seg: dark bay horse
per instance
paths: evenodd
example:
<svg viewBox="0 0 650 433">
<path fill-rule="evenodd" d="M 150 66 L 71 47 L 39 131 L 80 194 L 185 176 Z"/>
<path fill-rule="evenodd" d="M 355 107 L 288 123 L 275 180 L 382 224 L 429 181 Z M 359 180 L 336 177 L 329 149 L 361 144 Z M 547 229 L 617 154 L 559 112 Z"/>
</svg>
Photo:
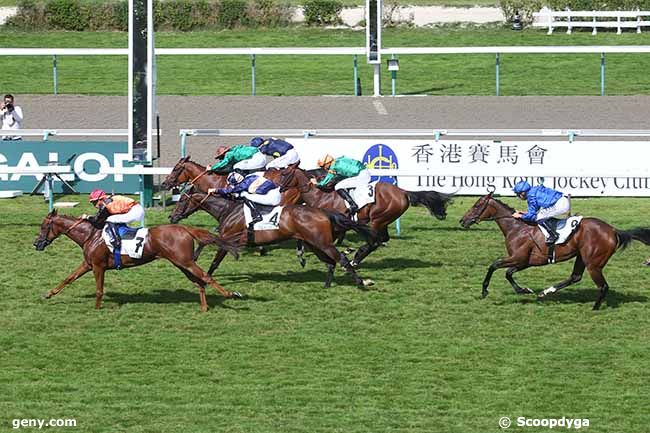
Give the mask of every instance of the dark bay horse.
<svg viewBox="0 0 650 433">
<path fill-rule="evenodd" d="M 194 187 L 194 191 L 207 193 L 209 189 L 213 188 L 217 189 L 227 187 L 226 174 L 219 174 L 206 171 L 206 167 L 190 160 L 189 156 L 180 159 L 174 167 L 172 171 L 164 180 L 161 184 L 161 188 L 168 189 L 180 186 L 187 183 Z M 283 193 L 282 198 L 281 205 L 294 204 L 298 202 L 299 198 L 299 194 L 296 190 Z M 282 174 L 281 170 L 272 169 L 265 171 L 264 177 L 272 181 L 278 185 Z"/>
<path fill-rule="evenodd" d="M 289 239 L 297 239 L 309 245 L 318 258 L 326 264 L 328 270 L 324 287 L 330 287 L 337 261 L 351 275 L 357 285 L 363 287 L 373 284 L 371 280 L 364 280 L 359 277 L 345 256 L 336 249 L 334 242 L 339 231 L 354 230 L 370 242 L 374 241 L 376 235 L 368 227 L 350 220 L 343 215 L 335 212 L 328 212 L 302 205 L 289 205 L 284 207 L 278 222 L 279 229 L 275 230 L 256 231 L 254 240 L 257 245 L 276 243 Z M 200 209 L 204 210 L 218 220 L 220 235 L 229 238 L 239 238 L 241 247 L 247 244 L 247 226 L 244 216 L 242 203 L 215 195 L 200 193 L 188 194 L 184 193 L 170 216 L 170 222 L 175 223 Z M 226 250 L 219 250 L 208 272 L 211 275 L 226 255 Z"/>
<path fill-rule="evenodd" d="M 650 246 L 650 228 L 638 228 L 623 232 L 596 218 L 583 218 L 578 227 L 566 243 L 556 246 L 556 262 L 577 258 L 569 278 L 540 292 L 537 297 L 541 298 L 580 281 L 586 268 L 600 293 L 592 309 L 598 310 L 607 294 L 609 287 L 603 275 L 603 269 L 612 255 L 618 250 L 626 248 L 634 239 Z M 489 267 L 483 283 L 482 296 L 487 296 L 491 276 L 496 269 L 507 268 L 506 277 L 517 294 L 535 293 L 530 289 L 520 287 L 513 278 L 514 273 L 532 266 L 542 266 L 547 264 L 547 249 L 544 236 L 536 224 L 530 224 L 512 217 L 514 209 L 493 197 L 491 193 L 480 198 L 465 214 L 459 222 L 465 229 L 481 221 L 495 221 L 504 235 L 508 256 L 495 260 Z"/>
<path fill-rule="evenodd" d="M 366 223 L 380 235 L 375 243 L 367 243 L 359 248 L 352 262 L 353 266 L 357 265 L 366 257 L 383 243 L 389 241 L 388 225 L 402 215 L 411 205 L 415 206 L 422 205 L 428 209 L 431 215 L 439 219 L 446 219 L 446 209 L 451 199 L 451 195 L 433 191 L 406 191 L 392 184 L 380 181 L 376 186 L 375 195 L 375 202 L 365 206 L 356 214 L 359 222 Z M 279 184 L 284 194 L 290 194 L 294 191 L 298 191 L 302 200 L 309 206 L 333 210 L 344 214 L 348 212 L 344 200 L 334 191 L 323 191 L 310 182 L 310 174 L 298 168 L 284 170 Z"/>
<path fill-rule="evenodd" d="M 207 311 L 208 307 L 204 288 L 207 284 L 213 287 L 226 298 L 243 298 L 240 293 L 227 291 L 200 268 L 193 258 L 194 240 L 203 245 L 215 245 L 221 250 L 236 254 L 238 248 L 236 244 L 216 236 L 205 230 L 177 225 L 163 225 L 149 228 L 149 236 L 140 259 L 134 259 L 125 255 L 122 256 L 122 267 L 136 267 L 160 258 L 167 259 L 184 273 L 199 289 L 201 311 Z M 45 294 L 44 298 L 48 299 L 57 294 L 67 285 L 92 270 L 96 281 L 96 309 L 101 308 L 104 291 L 104 276 L 106 270 L 115 269 L 113 257 L 101 236 L 102 230 L 95 227 L 87 220 L 57 214 L 56 209 L 47 215 L 42 223 L 40 232 L 33 245 L 41 252 L 60 235 L 66 235 L 83 249 L 84 261 L 56 287 Z"/>
</svg>

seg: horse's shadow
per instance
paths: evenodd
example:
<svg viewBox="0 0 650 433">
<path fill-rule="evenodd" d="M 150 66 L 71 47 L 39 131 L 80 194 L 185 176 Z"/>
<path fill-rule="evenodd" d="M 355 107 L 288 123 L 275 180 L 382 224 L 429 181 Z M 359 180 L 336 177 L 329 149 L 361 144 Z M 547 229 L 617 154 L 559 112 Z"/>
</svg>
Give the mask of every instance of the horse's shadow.
<svg viewBox="0 0 650 433">
<path fill-rule="evenodd" d="M 270 282 L 281 284 L 292 283 L 319 283 L 322 285 L 326 279 L 326 271 L 324 265 L 322 270 L 315 269 L 303 270 L 291 270 L 283 272 L 252 272 L 231 274 L 225 273 L 220 276 L 220 280 L 227 284 L 239 283 Z M 333 284 L 343 286 L 355 286 L 354 282 L 350 276 L 344 273 L 341 267 L 337 266 L 334 276 Z"/>
<path fill-rule="evenodd" d="M 136 304 L 140 303 L 151 304 L 170 304 L 191 303 L 200 304 L 198 289 L 194 291 L 182 289 L 170 290 L 172 289 L 156 289 L 150 292 L 133 293 L 111 292 L 105 292 L 105 299 L 106 301 L 115 303 L 120 306 L 127 304 Z M 206 298 L 209 308 L 219 307 L 225 309 L 240 310 L 248 308 L 237 307 L 223 303 L 227 299 L 222 296 L 213 294 L 206 293 Z M 244 300 L 251 300 L 261 302 L 267 302 L 273 299 L 262 297 L 248 296 L 244 294 Z M 83 297 L 95 299 L 95 295 L 90 294 Z M 210 291 L 211 287 L 206 287 L 206 292 Z"/>
<path fill-rule="evenodd" d="M 365 269 L 371 269 L 375 270 L 380 269 L 400 269 L 411 268 L 437 268 L 442 266 L 441 262 L 428 261 L 417 259 L 398 257 L 386 257 L 379 260 L 367 261 L 362 262 L 359 267 L 359 271 L 361 272 Z"/>
<path fill-rule="evenodd" d="M 599 292 L 597 289 L 566 289 L 547 296 L 542 299 L 532 298 L 523 298 L 518 301 L 524 304 L 534 302 L 569 304 L 593 304 L 597 299 Z M 638 294 L 631 294 L 618 292 L 610 289 L 603 303 L 603 307 L 613 308 L 617 308 L 622 304 L 634 302 L 646 303 L 649 297 Z"/>
</svg>

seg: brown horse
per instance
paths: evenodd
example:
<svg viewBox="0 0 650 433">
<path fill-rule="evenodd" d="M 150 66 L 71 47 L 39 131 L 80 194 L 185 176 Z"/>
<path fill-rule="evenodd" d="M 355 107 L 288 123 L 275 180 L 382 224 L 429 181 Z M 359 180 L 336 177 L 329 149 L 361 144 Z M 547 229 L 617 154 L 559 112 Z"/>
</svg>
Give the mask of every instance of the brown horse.
<svg viewBox="0 0 650 433">
<path fill-rule="evenodd" d="M 289 205 L 284 207 L 279 219 L 277 230 L 256 231 L 254 237 L 256 246 L 280 242 L 291 238 L 299 240 L 309 245 L 318 258 L 326 264 L 328 270 L 324 287 L 330 287 L 337 261 L 351 275 L 357 285 L 363 287 L 373 284 L 371 280 L 364 280 L 359 277 L 345 256 L 338 251 L 333 243 L 339 231 L 354 230 L 370 242 L 375 241 L 375 235 L 368 227 L 350 220 L 343 215 L 335 212 L 328 212 L 302 205 Z M 244 216 L 242 203 L 219 196 L 200 193 L 188 194 L 184 193 L 170 216 L 170 222 L 175 223 L 201 209 L 212 215 L 219 223 L 219 230 L 221 235 L 228 238 L 239 238 L 241 247 L 247 244 L 247 226 Z M 211 276 L 226 255 L 226 250 L 219 250 L 208 272 Z"/>
<path fill-rule="evenodd" d="M 178 268 L 199 288 L 201 311 L 207 311 L 208 307 L 204 287 L 210 285 L 220 292 L 225 298 L 243 298 L 240 293 L 227 291 L 202 270 L 196 263 L 193 257 L 194 241 L 204 244 L 216 245 L 219 249 L 236 254 L 238 248 L 234 243 L 227 241 L 201 229 L 177 225 L 163 225 L 150 228 L 148 241 L 145 245 L 140 259 L 135 259 L 122 255 L 122 267 L 135 267 L 164 257 Z M 57 286 L 45 294 L 44 298 L 48 299 L 57 294 L 67 285 L 92 270 L 96 281 L 96 309 L 101 308 L 104 291 L 104 275 L 106 270 L 115 268 L 114 260 L 101 235 L 102 230 L 95 227 L 87 220 L 57 214 L 55 209 L 47 215 L 42 223 L 40 233 L 33 244 L 40 252 L 62 234 L 67 236 L 82 248 L 84 255 L 84 260 L 77 268 Z"/>
<path fill-rule="evenodd" d="M 600 293 L 592 309 L 598 310 L 606 296 L 609 288 L 602 271 L 610 258 L 618 249 L 624 249 L 634 240 L 642 241 L 646 245 L 650 244 L 650 229 L 638 228 L 623 232 L 596 218 L 584 218 L 567 242 L 556 246 L 556 262 L 565 261 L 577 257 L 570 277 L 563 281 L 540 292 L 537 297 L 541 298 L 580 281 L 586 268 Z M 505 237 L 508 256 L 494 261 L 489 267 L 483 283 L 482 296 L 486 298 L 491 277 L 496 269 L 507 268 L 506 277 L 517 294 L 535 293 L 530 289 L 520 287 L 513 278 L 514 273 L 532 266 L 542 266 L 547 264 L 547 248 L 544 236 L 535 224 L 529 224 L 512 216 L 514 209 L 493 197 L 491 193 L 480 198 L 465 214 L 459 222 L 465 229 L 481 221 L 495 221 Z"/>
<path fill-rule="evenodd" d="M 446 219 L 446 209 L 451 199 L 451 195 L 433 191 L 406 191 L 392 184 L 384 182 L 378 182 L 375 189 L 375 202 L 364 206 L 357 214 L 358 221 L 369 225 L 380 236 L 375 243 L 367 243 L 359 248 L 352 262 L 352 266 L 357 266 L 360 262 L 383 243 L 389 241 L 388 225 L 398 218 L 412 205 L 423 205 L 428 209 L 431 215 L 439 219 Z M 298 191 L 302 200 L 309 206 L 332 210 L 342 213 L 347 213 L 347 208 L 343 199 L 334 191 L 327 192 L 320 189 L 310 182 L 310 174 L 300 169 L 285 169 L 279 183 L 282 192 L 291 197 L 292 191 Z"/>
<path fill-rule="evenodd" d="M 227 187 L 226 174 L 219 174 L 211 172 L 204 166 L 190 160 L 189 156 L 180 159 L 161 184 L 162 189 L 170 189 L 188 183 L 193 186 L 195 191 L 207 193 L 209 189 L 213 188 L 217 189 Z M 299 193 L 294 190 L 282 194 L 281 205 L 294 204 L 299 200 Z M 278 184 L 282 175 L 282 170 L 271 169 L 265 172 L 264 177 Z"/>
</svg>

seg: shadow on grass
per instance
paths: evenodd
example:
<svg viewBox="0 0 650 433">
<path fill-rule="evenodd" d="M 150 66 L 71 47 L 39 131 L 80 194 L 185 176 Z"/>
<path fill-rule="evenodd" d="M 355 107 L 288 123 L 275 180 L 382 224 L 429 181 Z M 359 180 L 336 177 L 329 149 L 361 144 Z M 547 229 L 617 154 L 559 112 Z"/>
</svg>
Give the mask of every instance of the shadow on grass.
<svg viewBox="0 0 650 433">
<path fill-rule="evenodd" d="M 530 297 L 520 299 L 519 302 L 523 304 L 534 302 L 569 304 L 586 304 L 593 305 L 597 299 L 599 291 L 596 289 L 578 289 L 567 289 L 548 296 L 540 300 L 536 298 Z M 634 302 L 646 303 L 649 297 L 638 294 L 629 294 L 617 292 L 610 289 L 601 309 L 606 308 L 617 308 L 622 304 Z"/>
<path fill-rule="evenodd" d="M 360 265 L 359 270 L 361 273 L 365 269 L 394 269 L 417 268 L 434 268 L 441 267 L 443 263 L 423 260 L 399 257 L 387 257 L 376 261 L 372 259 L 368 261 L 363 261 Z"/>
<path fill-rule="evenodd" d="M 198 289 L 195 291 L 180 289 L 173 290 L 163 289 L 156 289 L 151 292 L 147 292 L 134 294 L 115 292 L 105 292 L 104 301 L 113 302 L 119 305 L 144 303 L 157 304 L 170 304 L 193 303 L 200 305 Z M 219 295 L 206 293 L 206 300 L 210 308 L 218 307 L 226 309 L 239 310 L 244 310 L 248 308 L 239 308 L 224 304 L 225 298 Z M 244 299 L 239 301 L 246 301 L 250 300 L 260 302 L 268 302 L 273 300 L 269 298 L 263 297 L 248 296 L 244 293 Z M 84 295 L 85 298 L 95 298 L 95 294 Z M 207 293 L 212 288 L 206 287 Z"/>
<path fill-rule="evenodd" d="M 323 270 L 317 270 L 313 269 L 307 270 L 291 270 L 283 272 L 251 272 L 244 274 L 240 273 L 234 274 L 223 274 L 220 279 L 226 284 L 253 282 L 272 282 L 280 284 L 285 283 L 317 283 L 322 288 L 326 278 L 326 272 L 325 265 L 323 265 Z M 345 273 L 341 267 L 337 266 L 334 275 L 333 285 L 346 286 L 356 287 L 352 277 Z M 361 278 L 371 278 L 365 275 L 363 268 L 359 271 Z"/>
</svg>

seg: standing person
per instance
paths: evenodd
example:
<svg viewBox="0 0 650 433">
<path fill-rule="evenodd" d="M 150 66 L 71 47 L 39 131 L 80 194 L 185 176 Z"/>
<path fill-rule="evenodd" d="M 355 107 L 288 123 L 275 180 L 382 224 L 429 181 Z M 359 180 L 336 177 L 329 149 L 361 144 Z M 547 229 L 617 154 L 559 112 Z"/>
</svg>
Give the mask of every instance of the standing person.
<svg viewBox="0 0 650 433">
<path fill-rule="evenodd" d="M 272 137 L 265 139 L 261 137 L 256 137 L 251 140 L 251 146 L 257 147 L 262 154 L 275 158 L 266 164 L 266 169 L 284 169 L 291 165 L 299 166 L 300 158 L 293 145 L 284 140 Z"/>
<path fill-rule="evenodd" d="M 93 225 L 97 225 L 105 219 L 113 248 L 115 264 L 117 269 L 121 269 L 121 258 L 120 254 L 121 242 L 119 227 L 124 226 L 132 222 L 140 222 L 144 216 L 144 208 L 136 201 L 128 197 L 117 195 L 108 196 L 103 190 L 96 189 L 90 193 L 89 201 L 98 211 L 96 215 L 87 218 Z"/>
<path fill-rule="evenodd" d="M 216 172 L 220 172 L 236 170 L 247 174 L 257 170 L 263 170 L 266 164 L 266 157 L 256 147 L 245 145 L 237 145 L 232 148 L 227 146 L 221 146 L 217 149 L 215 157 L 219 161 L 211 166 L 210 170 Z"/>
<path fill-rule="evenodd" d="M 10 94 L 6 94 L 3 99 L 2 103 L 0 103 L 0 113 L 2 121 L 2 130 L 18 130 L 22 129 L 23 114 L 22 107 L 14 105 L 14 97 Z M 18 140 L 22 140 L 22 136 L 12 135 L 3 135 L 1 139 L 5 141 Z"/>
<path fill-rule="evenodd" d="M 536 222 L 541 226 L 545 228 L 549 235 L 546 241 L 548 248 L 548 256 L 549 264 L 553 262 L 554 245 L 559 236 L 556 231 L 558 221 L 555 217 L 567 214 L 570 210 L 570 203 L 568 198 L 562 193 L 553 189 L 540 185 L 533 187 L 526 181 L 521 181 L 516 183 L 513 190 L 519 199 L 527 201 L 528 211 L 524 213 L 518 211 L 512 214 L 512 217 L 532 222 Z"/>
<path fill-rule="evenodd" d="M 312 181 L 317 187 L 321 188 L 325 187 L 328 183 L 337 178 L 343 180 L 338 180 L 335 185 L 335 190 L 343 199 L 349 203 L 351 216 L 355 215 L 359 209 L 348 190 L 369 184 L 371 180 L 371 174 L 363 163 L 357 160 L 343 156 L 336 159 L 328 154 L 324 158 L 318 161 L 318 166 L 323 169 L 328 170 L 328 174 L 318 183 L 314 178 Z"/>
</svg>

